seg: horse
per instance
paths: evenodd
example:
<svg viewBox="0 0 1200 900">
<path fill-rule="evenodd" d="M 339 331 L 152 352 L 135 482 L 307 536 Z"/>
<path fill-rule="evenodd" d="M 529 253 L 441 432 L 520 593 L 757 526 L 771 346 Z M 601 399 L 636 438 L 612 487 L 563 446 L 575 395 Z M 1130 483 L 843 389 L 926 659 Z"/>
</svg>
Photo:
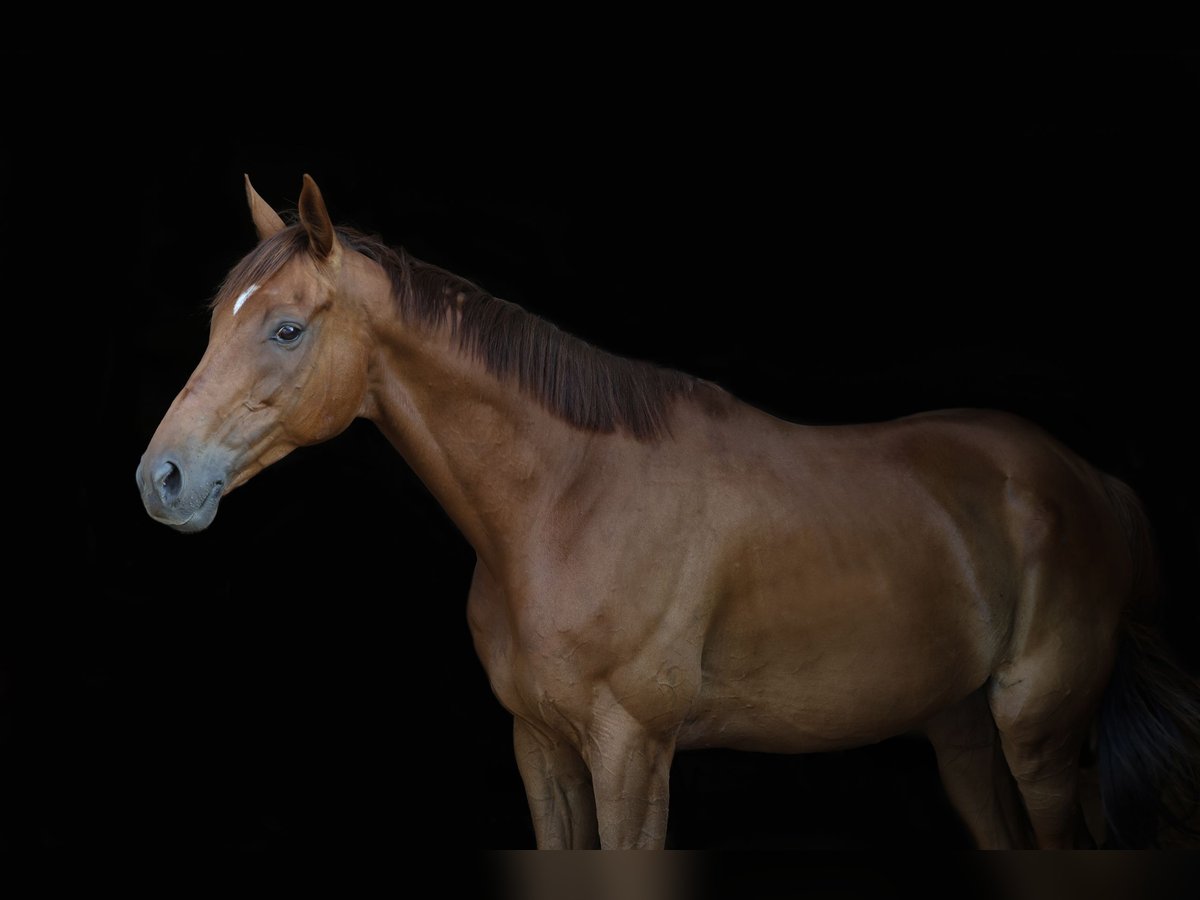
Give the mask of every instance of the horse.
<svg viewBox="0 0 1200 900">
<path fill-rule="evenodd" d="M 477 554 L 467 610 L 473 642 L 495 695 L 513 718 L 513 745 L 539 848 L 662 848 L 666 837 L 671 762 L 676 751 L 715 747 L 784 753 L 838 750 L 915 732 L 930 740 L 947 796 L 980 848 L 1094 846 L 1080 807 L 1080 753 L 1097 745 L 1109 844 L 1151 844 L 1161 827 L 1186 825 L 1183 807 L 1196 801 L 1200 714 L 1195 681 L 1170 659 L 1142 614 L 1155 600 L 1155 561 L 1147 519 L 1134 492 L 1028 421 L 1000 411 L 943 410 L 871 425 L 807 426 L 781 421 L 699 378 L 606 353 L 466 280 L 359 231 L 334 225 L 317 184 L 305 174 L 295 223 L 289 224 L 244 180 L 258 243 L 228 274 L 212 301 L 208 349 L 152 436 L 135 476 L 148 515 L 184 533 L 209 527 L 223 498 L 295 448 L 333 439 L 359 416 L 375 423 L 436 498 Z"/>
</svg>

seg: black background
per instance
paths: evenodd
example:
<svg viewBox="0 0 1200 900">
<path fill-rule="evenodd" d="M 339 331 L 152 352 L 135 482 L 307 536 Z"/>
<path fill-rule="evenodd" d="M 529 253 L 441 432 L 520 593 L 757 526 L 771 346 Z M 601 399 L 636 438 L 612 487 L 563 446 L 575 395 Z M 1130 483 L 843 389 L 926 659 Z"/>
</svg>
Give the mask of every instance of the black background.
<svg viewBox="0 0 1200 900">
<path fill-rule="evenodd" d="M 335 221 L 374 231 L 609 350 L 684 369 L 786 418 L 817 423 L 880 419 L 948 405 L 997 407 L 1026 415 L 1141 492 L 1158 531 L 1173 597 L 1166 613 L 1169 635 L 1196 662 L 1197 539 L 1200 511 L 1193 436 L 1200 72 L 1194 56 L 1035 55 L 916 62 L 912 59 L 711 67 L 622 87 L 603 82 L 481 87 L 472 97 L 383 92 L 350 115 L 264 118 L 243 139 L 208 110 L 158 123 L 153 105 L 111 100 L 81 145 L 54 148 L 55 217 L 76 220 L 86 241 L 88 274 L 55 323 L 82 364 L 72 384 L 41 404 L 69 423 L 57 470 L 31 469 L 56 485 L 15 546 L 35 558 L 36 579 L 11 598 L 3 688 L 7 848 L 191 848 L 206 852 L 385 847 L 407 842 L 493 848 L 532 846 L 532 834 L 511 748 L 510 720 L 491 695 L 464 622 L 473 553 L 388 443 L 366 422 L 326 445 L 296 452 L 226 501 L 209 532 L 184 537 L 146 518 L 132 478 L 141 451 L 207 343 L 206 298 L 254 239 L 240 184 L 243 171 L 276 208 L 294 207 L 304 171 L 318 179 Z M 848 753 L 796 758 L 719 752 L 681 755 L 672 773 L 672 847 L 964 847 L 923 743 L 899 740 Z M 6 196 L 27 173 L 5 161 Z"/>
</svg>

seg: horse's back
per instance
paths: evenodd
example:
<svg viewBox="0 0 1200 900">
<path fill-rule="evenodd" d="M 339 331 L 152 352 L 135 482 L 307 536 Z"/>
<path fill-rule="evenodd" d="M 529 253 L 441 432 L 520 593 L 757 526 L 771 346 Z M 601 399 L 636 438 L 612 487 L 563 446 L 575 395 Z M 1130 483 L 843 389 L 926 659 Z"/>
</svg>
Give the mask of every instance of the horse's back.
<svg viewBox="0 0 1200 900">
<path fill-rule="evenodd" d="M 923 513 L 1008 546 L 1018 566 L 1067 542 L 1081 549 L 1123 544 L 1122 532 L 1111 501 L 1112 480 L 1032 422 L 1012 414 L 988 410 L 956 409 L 923 413 L 887 422 L 862 425 L 805 427 L 778 421 L 764 430 L 774 433 L 762 443 L 775 448 L 773 458 L 781 462 L 773 477 L 776 487 L 790 483 L 790 496 L 816 506 L 835 507 L 853 520 L 868 517 L 883 521 Z M 909 501 L 921 501 L 914 510 Z"/>
</svg>

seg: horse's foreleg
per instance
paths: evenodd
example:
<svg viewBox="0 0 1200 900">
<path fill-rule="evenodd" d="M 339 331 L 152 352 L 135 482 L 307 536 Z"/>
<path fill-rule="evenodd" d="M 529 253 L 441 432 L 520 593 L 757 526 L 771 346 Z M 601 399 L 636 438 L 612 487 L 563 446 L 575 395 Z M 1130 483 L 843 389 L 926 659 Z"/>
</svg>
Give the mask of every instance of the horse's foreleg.
<svg viewBox="0 0 1200 900">
<path fill-rule="evenodd" d="M 588 738 L 588 760 L 594 784 L 601 842 L 603 849 L 662 849 L 665 843 L 669 801 L 669 774 L 674 752 L 674 741 L 653 735 L 618 706 L 612 710 L 597 715 Z"/>
<path fill-rule="evenodd" d="M 533 822 L 538 849 L 594 849 L 599 843 L 596 810 L 591 776 L 582 758 L 575 749 L 564 741 L 542 731 L 517 718 L 514 722 L 514 747 L 518 767 L 524 783 Z"/>
</svg>

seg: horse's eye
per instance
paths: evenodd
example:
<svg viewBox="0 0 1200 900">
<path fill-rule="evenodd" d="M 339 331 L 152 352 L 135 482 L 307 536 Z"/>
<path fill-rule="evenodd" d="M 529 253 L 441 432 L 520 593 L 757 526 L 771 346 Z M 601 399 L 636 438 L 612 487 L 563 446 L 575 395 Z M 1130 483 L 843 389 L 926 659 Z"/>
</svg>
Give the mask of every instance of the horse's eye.
<svg viewBox="0 0 1200 900">
<path fill-rule="evenodd" d="M 298 340 L 303 332 L 302 327 L 293 323 L 285 323 L 278 328 L 274 335 L 274 339 L 282 343 L 293 343 Z"/>
</svg>

